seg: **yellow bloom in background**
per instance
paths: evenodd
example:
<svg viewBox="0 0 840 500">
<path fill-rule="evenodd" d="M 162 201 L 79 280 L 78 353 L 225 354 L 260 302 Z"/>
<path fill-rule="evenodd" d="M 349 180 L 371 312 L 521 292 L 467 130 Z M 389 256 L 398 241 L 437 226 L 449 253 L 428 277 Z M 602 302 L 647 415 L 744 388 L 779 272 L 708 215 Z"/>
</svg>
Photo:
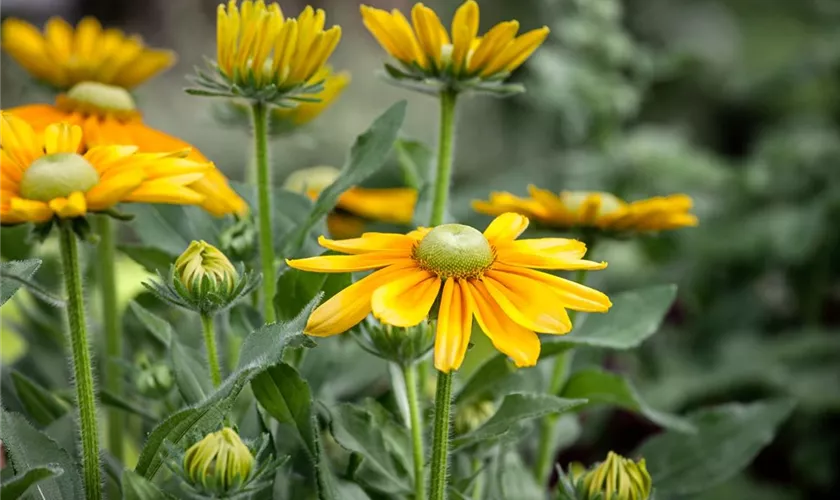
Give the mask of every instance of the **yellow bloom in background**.
<svg viewBox="0 0 840 500">
<path fill-rule="evenodd" d="M 418 195 L 416 190 L 411 188 L 374 188 L 352 187 L 340 196 L 335 211 L 328 215 L 327 222 L 328 228 L 333 238 L 343 239 L 359 236 L 363 230 L 365 220 L 386 222 L 398 224 L 411 224 Z M 326 187 L 333 183 L 341 172 L 332 166 L 318 166 L 296 171 L 289 176 L 284 184 L 285 189 L 303 194 L 314 201 Z"/>
<path fill-rule="evenodd" d="M 401 63 L 401 70 L 390 66 L 389 73 L 396 78 L 410 78 L 416 80 L 431 78 L 448 82 L 474 80 L 502 80 L 524 63 L 544 41 L 550 32 L 547 26 L 518 35 L 519 23 L 515 20 L 499 23 L 482 36 L 478 36 L 479 24 L 479 6 L 474 0 L 468 0 L 457 9 L 448 33 L 435 12 L 421 3 L 416 4 L 411 11 L 411 22 L 396 8 L 390 12 L 363 5 L 361 9 L 364 24 L 379 43 L 391 56 Z"/>
<path fill-rule="evenodd" d="M 341 37 L 341 29 L 337 25 L 325 30 L 325 12 L 307 6 L 297 18 L 285 18 L 278 4 L 272 3 L 268 6 L 261 0 L 256 1 L 246 0 L 237 6 L 237 0 L 231 0 L 225 5 L 219 5 L 217 12 L 217 57 L 213 74 L 198 73 L 197 83 L 205 90 L 192 89 L 195 94 L 230 97 L 244 97 L 255 100 L 280 104 L 287 100 L 307 99 L 323 90 L 323 81 L 315 79 L 336 47 Z"/>
<path fill-rule="evenodd" d="M 565 334 L 573 328 L 566 309 L 604 313 L 612 304 L 602 292 L 538 270 L 594 270 L 606 268 L 606 264 L 582 260 L 587 248 L 581 241 L 559 238 L 515 240 L 528 227 L 528 218 L 507 212 L 496 218 L 483 233 L 460 224 L 446 224 L 431 228 L 420 228 L 406 235 L 383 233 L 367 233 L 356 239 L 337 241 L 320 238 L 319 243 L 327 249 L 351 255 L 316 257 L 286 261 L 291 267 L 312 272 L 352 272 L 378 269 L 321 304 L 309 318 L 304 332 L 316 336 L 329 336 L 347 331 L 371 313 L 381 322 L 401 327 L 414 326 L 425 320 L 435 302 L 439 300 L 435 346 L 435 367 L 442 372 L 457 370 L 463 361 L 471 335 L 473 317 L 498 350 L 512 358 L 517 366 L 533 366 L 539 357 L 540 343 L 537 333 Z"/>
<path fill-rule="evenodd" d="M 4 50 L 34 77 L 62 90 L 66 90 L 78 83 L 92 81 L 127 89 L 132 88 L 172 66 L 175 61 L 175 54 L 171 51 L 148 48 L 138 36 L 127 36 L 117 29 L 104 29 L 96 18 L 86 17 L 79 22 L 75 29 L 61 18 L 53 17 L 47 21 L 42 34 L 35 26 L 13 17 L 2 22 L 2 45 Z"/>
<path fill-rule="evenodd" d="M 51 124 L 39 135 L 23 119 L 4 113 L 0 117 L 0 148 L 2 155 L 0 166 L 0 221 L 3 225 L 30 222 L 45 222 L 55 217 L 64 219 L 80 217 L 92 212 L 105 211 L 122 202 L 197 204 L 203 201 L 203 196 L 189 187 L 212 167 L 209 163 L 196 162 L 185 158 L 186 151 L 163 153 L 138 153 L 136 146 L 100 146 L 91 148 L 81 155 L 85 143 L 81 126 L 64 123 Z"/>
<path fill-rule="evenodd" d="M 487 201 L 475 200 L 472 207 L 478 212 L 490 215 L 496 215 L 507 212 L 519 213 L 547 226 L 556 228 L 589 227 L 618 232 L 652 232 L 698 225 L 698 218 L 690 212 L 692 201 L 689 196 L 682 194 L 651 198 L 628 203 L 608 193 L 600 192 L 562 192 L 558 194 L 529 185 L 530 198 L 522 198 L 506 192 L 493 192 Z"/>
<path fill-rule="evenodd" d="M 317 117 L 336 100 L 350 82 L 350 76 L 348 72 L 334 73 L 331 67 L 325 65 L 309 80 L 313 83 L 323 82 L 323 91 L 310 96 L 318 102 L 301 102 L 293 107 L 277 107 L 272 110 L 270 117 L 274 129 L 285 125 L 294 127 L 304 125 Z"/>
<path fill-rule="evenodd" d="M 58 96 L 55 104 L 32 104 L 6 110 L 30 123 L 40 133 L 51 123 L 66 122 L 83 127 L 86 148 L 104 145 L 136 145 L 141 152 L 160 152 L 191 149 L 189 158 L 197 162 L 209 162 L 199 151 L 184 141 L 145 125 L 128 90 L 170 66 L 175 61 L 172 52 L 146 48 L 138 36 L 128 37 L 119 30 L 105 29 L 93 18 L 84 18 L 75 30 L 63 20 L 53 17 L 47 23 L 43 37 L 33 26 L 13 18 L 3 23 L 3 48 L 36 78 L 45 79 L 41 66 L 49 66 L 57 77 L 48 81 L 57 87 L 70 90 Z M 217 216 L 231 213 L 244 214 L 248 209 L 246 203 L 230 187 L 224 175 L 213 167 L 191 187 L 204 196 L 202 207 Z"/>
</svg>

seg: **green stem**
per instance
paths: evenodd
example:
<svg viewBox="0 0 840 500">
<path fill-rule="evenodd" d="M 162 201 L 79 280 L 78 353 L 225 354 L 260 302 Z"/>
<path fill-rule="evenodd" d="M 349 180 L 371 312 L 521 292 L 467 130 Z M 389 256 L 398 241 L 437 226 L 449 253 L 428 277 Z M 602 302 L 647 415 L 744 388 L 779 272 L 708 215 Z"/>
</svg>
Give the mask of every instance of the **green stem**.
<svg viewBox="0 0 840 500">
<path fill-rule="evenodd" d="M 430 500 L 444 500 L 446 496 L 448 469 L 448 460 L 450 433 L 451 411 L 452 373 L 438 372 L 435 402 L 435 415 L 433 435 L 433 446 L 431 463 Z"/>
<path fill-rule="evenodd" d="M 546 415 L 541 422 L 541 434 L 538 448 L 536 465 L 534 471 L 537 481 L 541 484 L 546 484 L 549 478 L 554 465 L 555 451 L 554 447 L 556 439 L 556 426 L 559 415 Z M 555 358 L 551 377 L 549 381 L 548 394 L 558 396 L 569 377 L 575 350 L 568 348 Z M 586 280 L 587 270 L 580 270 L 576 273 L 575 281 L 584 286 Z M 569 319 L 573 324 L 577 311 L 572 309 L 569 313 Z"/>
<path fill-rule="evenodd" d="M 450 188 L 454 135 L 454 123 L 457 94 L 454 90 L 442 91 L 440 97 L 440 120 L 438 154 L 434 198 L 430 223 L 432 227 L 443 223 L 446 216 L 448 196 Z"/>
<path fill-rule="evenodd" d="M 473 457 L 472 462 L 472 470 L 473 474 L 478 474 L 474 481 L 472 496 L 473 500 L 479 500 L 483 498 L 484 494 L 484 473 L 480 471 L 483 465 L 481 460 Z"/>
<path fill-rule="evenodd" d="M 203 329 L 205 347 L 206 347 L 209 368 L 214 387 L 218 387 L 221 383 L 221 374 L 216 345 L 216 339 L 213 316 L 209 314 L 201 314 L 201 318 Z"/>
<path fill-rule="evenodd" d="M 104 379 L 106 390 L 121 397 L 123 390 L 123 381 L 121 368 L 119 362 L 123 357 L 123 343 L 117 297 L 117 289 L 115 269 L 116 261 L 116 241 L 115 232 L 111 218 L 105 215 L 96 217 L 97 232 L 100 238 L 98 246 L 97 264 L 102 305 L 103 327 L 105 343 Z M 124 448 L 125 424 L 122 412 L 114 407 L 107 410 L 108 435 L 107 446 L 114 457 L 120 461 L 124 459 Z"/>
<path fill-rule="evenodd" d="M 272 206 L 272 178 L 268 155 L 268 120 L 267 115 L 268 109 L 265 103 L 255 102 L 252 106 L 254 145 L 254 158 L 255 162 L 258 197 L 260 251 L 262 272 L 263 296 L 263 313 L 267 323 L 273 323 L 276 319 L 273 303 L 276 283 L 275 260 L 273 241 Z"/>
<path fill-rule="evenodd" d="M 417 378 L 417 369 L 414 363 L 401 366 L 406 387 L 406 395 L 408 400 L 410 428 L 412 439 L 413 460 L 415 481 L 415 500 L 425 500 L 424 458 L 423 431 L 420 413 L 420 406 L 418 397 Z"/>
<path fill-rule="evenodd" d="M 60 226 L 60 248 L 67 299 L 67 315 L 71 344 L 76 396 L 79 413 L 79 423 L 81 435 L 81 452 L 86 498 L 90 500 L 98 500 L 102 498 L 102 488 L 99 453 L 97 414 L 91 357 L 87 339 L 85 312 L 83 298 L 82 279 L 76 237 L 70 222 L 64 220 Z"/>
</svg>

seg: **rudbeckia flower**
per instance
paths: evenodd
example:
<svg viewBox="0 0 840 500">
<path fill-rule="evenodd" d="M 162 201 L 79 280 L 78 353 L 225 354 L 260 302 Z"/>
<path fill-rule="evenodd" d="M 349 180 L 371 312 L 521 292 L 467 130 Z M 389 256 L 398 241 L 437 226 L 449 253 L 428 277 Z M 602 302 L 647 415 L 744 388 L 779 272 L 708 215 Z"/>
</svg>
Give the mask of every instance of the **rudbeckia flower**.
<svg viewBox="0 0 840 500">
<path fill-rule="evenodd" d="M 529 185 L 530 198 L 521 198 L 506 192 L 493 192 L 487 201 L 475 200 L 472 207 L 478 212 L 490 215 L 496 215 L 507 212 L 515 212 L 526 216 L 548 227 L 563 229 L 578 227 L 587 227 L 614 232 L 653 232 L 698 225 L 698 218 L 689 212 L 692 207 L 692 201 L 689 196 L 682 194 L 651 198 L 628 203 L 611 194 L 602 192 L 562 192 L 558 194 Z"/>
<path fill-rule="evenodd" d="M 237 0 L 230 0 L 227 5 L 219 5 L 217 12 L 217 57 L 209 73 L 199 71 L 196 79 L 199 89 L 187 89 L 192 93 L 200 95 L 250 99 L 280 105 L 292 105 L 294 101 L 306 102 L 323 90 L 324 79 L 316 79 L 341 38 L 341 29 L 337 25 L 325 30 L 325 12 L 307 6 L 297 18 L 285 18 L 278 4 L 274 2 L 267 6 L 263 0 L 245 0 L 237 7 Z"/>
<path fill-rule="evenodd" d="M 37 134 L 30 125 L 20 118 L 4 113 L 0 116 L 0 149 L 2 153 L 0 200 L 0 223 L 5 225 L 29 222 L 47 222 L 55 217 L 63 219 L 82 217 L 89 213 L 106 211 L 121 202 L 134 202 L 182 204 L 197 204 L 205 200 L 203 196 L 190 187 L 213 167 L 207 163 L 193 161 L 186 158 L 186 151 L 165 153 L 137 153 L 137 146 L 98 146 L 85 150 L 82 127 L 66 123 L 58 123 L 47 126 L 42 134 Z"/>
<path fill-rule="evenodd" d="M 440 85 L 458 90 L 462 87 L 505 93 L 515 89 L 499 85 L 507 76 L 524 63 L 548 36 L 549 29 L 544 27 L 529 31 L 518 36 L 519 24 L 516 20 L 499 23 L 482 36 L 478 36 L 479 24 L 479 6 L 474 0 L 468 0 L 457 9 L 451 24 L 451 30 L 447 32 L 436 13 L 421 3 L 414 5 L 411 14 L 411 24 L 401 12 L 395 9 L 390 12 L 363 5 L 361 9 L 364 24 L 384 49 L 400 63 L 400 68 L 386 64 L 389 75 L 398 81 L 406 79 L 424 83 L 435 80 Z"/>
<path fill-rule="evenodd" d="M 374 188 L 352 187 L 341 195 L 334 211 L 327 216 L 327 225 L 332 238 L 342 239 L 356 237 L 362 233 L 366 221 L 378 221 L 399 224 L 411 224 L 418 195 L 416 190 L 411 188 Z M 303 194 L 314 201 L 326 187 L 333 183 L 340 173 L 338 169 L 330 166 L 319 166 L 293 172 L 287 179 L 284 185 L 285 189 Z"/>
<path fill-rule="evenodd" d="M 353 327 L 371 313 L 383 323 L 401 327 L 415 326 L 425 320 L 435 303 L 439 301 L 434 352 L 436 368 L 443 372 L 457 370 L 463 361 L 471 335 L 473 317 L 498 350 L 512 358 L 517 366 L 531 366 L 537 363 L 541 344 L 536 333 L 565 334 L 573 328 L 566 309 L 604 313 L 612 304 L 602 292 L 538 270 L 596 270 L 605 268 L 607 264 L 582 260 L 587 248 L 581 241 L 558 238 L 516 240 L 528 225 L 528 218 L 508 212 L 496 218 L 483 233 L 470 227 L 457 224 L 446 224 L 431 228 L 420 228 L 408 234 L 367 233 L 356 239 L 336 241 L 322 238 L 318 241 L 324 248 L 350 255 L 324 256 L 286 261 L 291 267 L 312 272 L 352 272 L 378 269 L 332 297 L 314 310 L 305 328 L 307 335 L 327 336 L 341 333 Z"/>
<path fill-rule="evenodd" d="M 209 163 L 207 158 L 186 142 L 145 125 L 128 90 L 170 66 L 174 61 L 174 54 L 168 51 L 149 49 L 136 37 L 127 37 L 119 30 L 105 29 L 93 18 L 84 18 L 74 29 L 62 19 L 52 18 L 47 22 L 43 37 L 33 25 L 14 19 L 3 22 L 3 48 L 36 78 L 43 79 L 68 92 L 58 95 L 55 105 L 41 104 L 27 105 L 6 110 L 28 122 L 39 133 L 52 123 L 65 122 L 82 126 L 86 148 L 104 145 L 134 145 L 142 152 L 155 152 L 191 149 L 189 158 L 199 163 Z M 204 196 L 202 207 L 217 216 L 231 213 L 244 214 L 248 208 L 244 201 L 232 190 L 223 174 L 213 167 L 190 188 Z"/>
</svg>

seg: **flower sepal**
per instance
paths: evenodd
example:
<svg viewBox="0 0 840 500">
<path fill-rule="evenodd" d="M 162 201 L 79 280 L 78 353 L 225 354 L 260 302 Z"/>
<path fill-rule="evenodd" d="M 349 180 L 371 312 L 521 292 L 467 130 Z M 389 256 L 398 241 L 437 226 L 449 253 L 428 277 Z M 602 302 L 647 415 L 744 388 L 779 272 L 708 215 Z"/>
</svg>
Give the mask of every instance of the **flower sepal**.
<svg viewBox="0 0 840 500">
<path fill-rule="evenodd" d="M 495 76 L 491 79 L 473 78 L 463 79 L 463 78 L 431 77 L 418 67 L 411 68 L 405 65 L 400 68 L 389 63 L 384 63 L 385 72 L 379 74 L 386 82 L 399 87 L 433 96 L 449 91 L 459 93 L 471 93 L 486 94 L 500 98 L 505 98 L 525 92 L 525 87 L 517 83 L 505 83 L 506 73 L 501 76 Z"/>
<path fill-rule="evenodd" d="M 412 364 L 426 356 L 430 351 L 433 345 L 435 328 L 433 322 L 425 321 L 416 326 L 403 328 L 381 323 L 372 316 L 368 316 L 359 326 L 351 331 L 362 348 L 380 358 L 404 366 Z"/>
</svg>

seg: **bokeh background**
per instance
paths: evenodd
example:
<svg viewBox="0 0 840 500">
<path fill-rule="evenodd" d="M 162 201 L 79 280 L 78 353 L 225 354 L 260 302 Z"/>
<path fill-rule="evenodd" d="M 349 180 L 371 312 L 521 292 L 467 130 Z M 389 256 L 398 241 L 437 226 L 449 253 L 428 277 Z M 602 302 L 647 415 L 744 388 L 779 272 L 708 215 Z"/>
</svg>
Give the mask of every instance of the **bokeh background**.
<svg viewBox="0 0 840 500">
<path fill-rule="evenodd" d="M 553 30 L 547 44 L 514 76 L 529 92 L 503 101 L 481 96 L 464 100 L 459 119 L 453 216 L 480 225 L 487 220 L 470 212 L 469 201 L 498 189 L 523 194 L 529 182 L 550 189 L 607 190 L 629 199 L 683 192 L 693 196 L 701 226 L 645 239 L 600 244 L 595 258 L 609 261 L 609 269 L 592 277 L 599 288 L 615 291 L 669 281 L 680 285 L 679 297 L 662 331 L 637 352 L 594 360 L 628 373 L 653 407 L 678 413 L 712 403 L 780 395 L 798 399 L 797 412 L 747 472 L 705 494 L 704 499 L 832 499 L 840 489 L 840 215 L 840 0 L 480 0 L 483 30 L 501 20 L 517 18 L 526 30 L 545 24 Z M 105 24 L 140 34 L 150 45 L 174 49 L 180 58 L 175 68 L 137 89 L 136 97 L 149 123 L 194 143 L 233 179 L 243 179 L 250 145 L 246 131 L 214 119 L 214 101 L 185 95 L 186 76 L 215 50 L 216 0 L 3 0 L 2 17 L 17 16 L 40 25 L 52 14 L 74 21 L 92 14 Z M 353 81 L 340 99 L 323 115 L 299 133 L 273 141 L 273 161 L 278 182 L 292 170 L 317 165 L 340 165 L 355 136 L 396 99 L 410 101 L 404 136 L 434 145 L 437 117 L 436 101 L 388 85 L 377 74 L 385 55 L 363 27 L 355 0 L 314 0 L 307 3 L 326 9 L 328 24 L 341 24 L 344 35 L 331 64 L 352 73 Z M 604 412 L 589 422 L 583 441 L 564 453 L 564 460 L 596 461 L 609 449 L 628 452 L 656 428 L 623 412 Z M 52 99 L 51 93 L 35 84 L 4 53 L 0 75 L 2 108 Z M 426 2 L 448 21 L 459 1 L 430 0 Z M 412 3 L 402 0 L 370 0 L 371 5 L 408 11 Z M 283 11 L 297 15 L 305 2 L 284 0 Z"/>
</svg>

